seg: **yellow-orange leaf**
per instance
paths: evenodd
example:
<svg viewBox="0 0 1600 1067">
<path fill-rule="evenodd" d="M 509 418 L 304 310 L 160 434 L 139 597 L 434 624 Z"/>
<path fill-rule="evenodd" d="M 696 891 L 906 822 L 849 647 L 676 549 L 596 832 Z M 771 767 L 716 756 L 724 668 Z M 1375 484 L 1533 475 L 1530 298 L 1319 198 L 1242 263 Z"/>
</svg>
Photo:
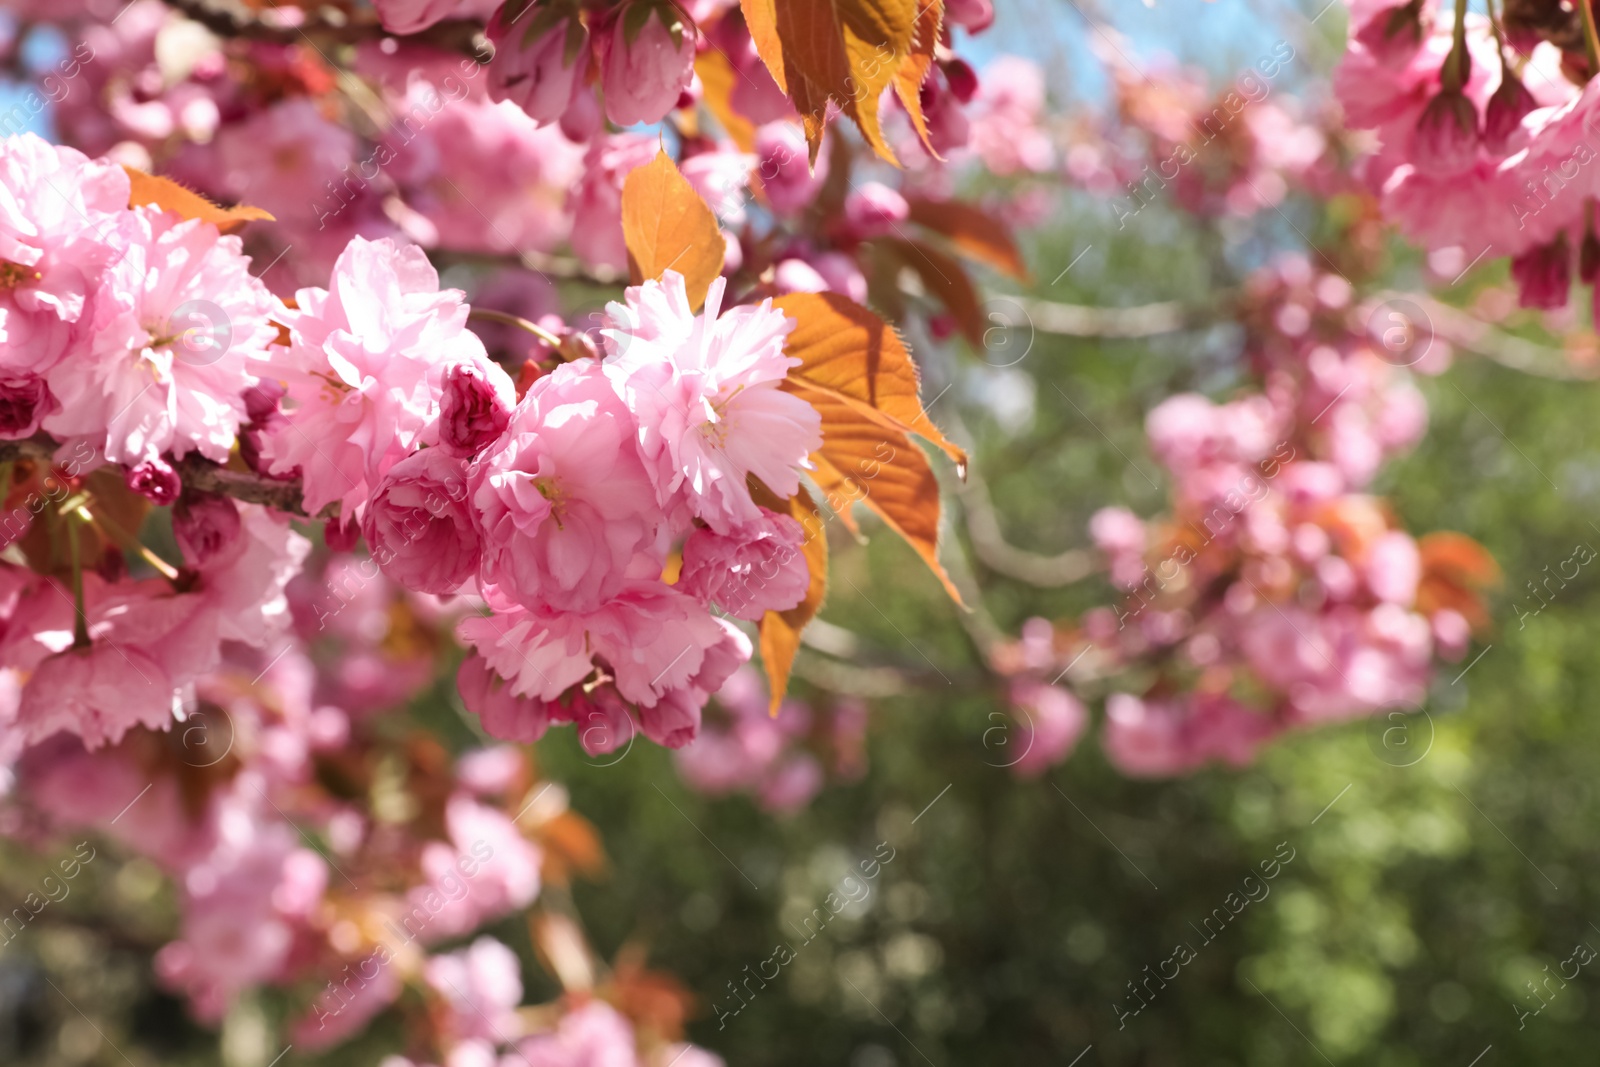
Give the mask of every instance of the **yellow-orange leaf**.
<svg viewBox="0 0 1600 1067">
<path fill-rule="evenodd" d="M 882 243 L 895 250 L 904 264 L 919 276 L 925 289 L 938 299 L 955 321 L 962 334 L 975 349 L 983 349 L 986 324 L 977 289 L 963 265 L 955 258 L 922 242 L 885 238 Z"/>
<path fill-rule="evenodd" d="M 186 219 L 199 219 L 211 223 L 224 233 L 231 233 L 251 221 L 275 221 L 274 216 L 262 209 L 244 205 L 231 208 L 220 207 L 198 194 L 167 178 L 151 175 L 137 169 L 124 166 L 130 180 L 130 207 L 150 205 L 175 213 Z"/>
<path fill-rule="evenodd" d="M 580 873 L 594 879 L 604 874 L 607 866 L 605 853 L 597 829 L 582 817 L 568 810 L 544 822 L 535 831 L 542 848 L 542 876 L 548 883 L 568 885 L 574 873 Z"/>
<path fill-rule="evenodd" d="M 818 468 L 819 482 L 833 485 L 847 507 L 850 502 L 862 502 L 877 514 L 921 556 L 958 605 L 964 602 L 939 561 L 937 552 L 941 510 L 939 486 L 925 455 L 908 434 L 859 418 L 851 406 L 833 397 L 820 396 L 810 398 L 824 418 L 824 444 L 811 458 Z"/>
<path fill-rule="evenodd" d="M 772 511 L 788 514 L 801 524 L 804 531 L 803 551 L 809 570 L 810 582 L 805 599 L 795 607 L 783 612 L 767 611 L 760 622 L 760 648 L 771 694 L 771 712 L 775 714 L 786 692 L 793 663 L 799 649 L 801 632 L 817 614 L 826 595 L 828 570 L 828 549 L 823 521 L 809 494 L 802 488 L 794 497 L 784 501 L 758 482 L 753 482 L 751 491 L 755 500 Z"/>
<path fill-rule="evenodd" d="M 788 89 L 782 43 L 778 30 L 776 0 L 741 0 L 741 9 L 744 15 L 747 29 L 758 52 L 781 90 L 787 95 Z"/>
<path fill-rule="evenodd" d="M 743 152 L 750 153 L 755 151 L 755 125 L 732 106 L 731 98 L 739 76 L 724 53 L 713 48 L 698 53 L 695 59 L 695 69 L 703 88 L 702 100 L 729 137 Z"/>
<path fill-rule="evenodd" d="M 856 121 L 868 143 L 885 161 L 897 162 L 883 136 L 878 119 L 879 97 L 893 82 L 912 53 L 918 25 L 918 0 L 742 0 L 746 21 L 759 54 L 804 121 L 813 163 L 818 153 L 829 102 L 836 104 Z"/>
<path fill-rule="evenodd" d="M 945 236 L 962 255 L 986 264 L 1019 280 L 1027 280 L 1028 270 L 1008 227 L 993 216 L 972 204 L 960 201 L 920 197 L 913 197 L 909 199 L 911 221 Z"/>
<path fill-rule="evenodd" d="M 774 305 L 798 321 L 786 344 L 786 353 L 802 362 L 790 371 L 785 387 L 815 404 L 820 396 L 831 398 L 846 406 L 854 415 L 893 430 L 920 435 L 940 448 L 964 469 L 966 453 L 946 439 L 923 410 L 919 394 L 919 372 L 896 331 L 871 311 L 835 293 L 788 294 L 774 301 Z"/>
<path fill-rule="evenodd" d="M 934 62 L 935 50 L 940 38 L 944 11 L 944 0 L 925 0 L 918 8 L 911 52 L 896 73 L 893 84 L 896 94 L 907 111 L 918 134 L 927 150 L 936 158 L 944 159 L 933 146 L 921 105 L 921 88 Z"/>
<path fill-rule="evenodd" d="M 683 275 L 692 308 L 698 309 L 703 303 L 709 286 L 722 270 L 726 247 L 713 213 L 663 150 L 650 164 L 636 168 L 625 179 L 622 197 L 622 224 L 633 283 L 660 278 L 665 270 L 674 270 Z"/>
</svg>

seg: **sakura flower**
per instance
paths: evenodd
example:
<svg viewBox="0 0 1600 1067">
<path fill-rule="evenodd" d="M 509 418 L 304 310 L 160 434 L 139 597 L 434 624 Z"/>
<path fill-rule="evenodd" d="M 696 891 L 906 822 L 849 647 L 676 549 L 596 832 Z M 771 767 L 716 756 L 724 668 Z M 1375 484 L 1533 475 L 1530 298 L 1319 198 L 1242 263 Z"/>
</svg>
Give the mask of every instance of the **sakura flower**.
<svg viewBox="0 0 1600 1067">
<path fill-rule="evenodd" d="M 626 302 L 609 304 L 605 368 L 639 422 L 638 442 L 663 507 L 681 499 L 695 516 L 723 534 L 762 515 L 750 496 L 747 479 L 752 473 L 777 495 L 787 497 L 798 491 L 800 470 L 809 468 L 808 456 L 821 445 L 821 422 L 815 408 L 779 387 L 797 361 L 784 354 L 784 340 L 795 324 L 765 300 L 760 306 L 735 308 L 721 314 L 725 280 L 713 280 L 702 316 L 691 312 L 682 276 L 669 269 L 661 280 L 626 290 Z"/>
<path fill-rule="evenodd" d="M 1016 775 L 1034 778 L 1068 757 L 1088 725 L 1087 712 L 1075 695 L 1057 686 L 1034 683 L 1018 683 L 1011 690 L 1013 715 L 1020 720 L 1021 727 L 1013 746 L 1008 746 L 1005 753 L 1018 752 L 1009 766 Z"/>
<path fill-rule="evenodd" d="M 502 740 L 523 743 L 534 743 L 544 735 L 558 708 L 537 697 L 519 697 L 511 692 L 511 684 L 497 674 L 482 655 L 474 652 L 463 660 L 457 676 L 457 687 L 465 709 L 479 717 L 485 731 L 491 736 Z"/>
<path fill-rule="evenodd" d="M 748 639 L 731 637 L 694 599 L 658 582 L 630 586 L 595 612 L 552 614 L 523 610 L 466 618 L 457 626 L 461 641 L 476 649 L 490 668 L 506 681 L 510 694 L 551 702 L 589 676 L 598 662 L 610 671 L 617 689 L 629 701 L 649 708 L 673 691 L 701 704 L 749 654 Z"/>
<path fill-rule="evenodd" d="M 442 449 L 430 448 L 418 451 L 395 465 L 382 477 L 365 511 L 362 528 L 374 560 L 386 576 L 409 590 L 444 595 L 455 593 L 475 576 L 481 556 L 480 540 L 470 505 L 466 464 Z"/>
<path fill-rule="evenodd" d="M 24 692 L 17 723 L 29 743 L 36 743 L 61 730 L 75 734 L 91 749 L 119 741 L 134 725 L 160 729 L 171 723 L 175 708 L 173 688 L 164 670 L 138 648 L 122 647 L 108 639 L 86 648 L 69 648 L 44 660 L 34 672 Z"/>
<path fill-rule="evenodd" d="M 780 611 L 795 607 L 805 598 L 811 577 L 801 548 L 805 534 L 799 523 L 790 517 L 761 509 L 761 518 L 724 536 L 707 527 L 694 530 L 683 546 L 683 570 L 677 587 L 706 601 L 714 601 L 735 617 L 757 622 L 766 611 Z"/>
<path fill-rule="evenodd" d="M 424 846 L 420 864 L 429 882 L 413 888 L 407 899 L 412 909 L 402 926 L 410 934 L 429 942 L 465 934 L 483 923 L 527 906 L 539 894 L 541 853 L 537 846 L 527 840 L 507 814 L 475 802 L 470 796 L 458 793 L 447 800 L 444 815 L 450 842 L 432 841 Z"/>
<path fill-rule="evenodd" d="M 140 207 L 122 214 L 113 239 L 124 251 L 96 282 L 87 313 L 92 318 L 85 359 L 53 367 L 45 377 L 61 409 L 42 420 L 44 430 L 60 437 L 81 437 L 103 447 L 108 459 L 134 464 L 167 452 L 180 456 L 194 450 L 218 462 L 226 459 L 246 414 L 242 394 L 256 384 L 277 331 L 271 322 L 277 302 L 251 273 L 238 236 L 221 236 L 212 224 Z"/>
<path fill-rule="evenodd" d="M 265 437 L 264 455 L 274 473 L 287 473 L 298 468 L 304 477 L 305 509 L 314 514 L 337 500 L 346 519 L 357 518 L 384 473 L 412 449 L 435 416 L 439 368 L 454 363 L 481 363 L 487 359 L 479 339 L 465 328 L 467 309 L 458 290 L 438 290 L 438 275 L 421 249 L 386 239 L 371 242 L 356 237 L 337 260 L 330 289 L 302 289 L 297 295 L 298 310 L 284 313 L 292 335 L 290 348 L 274 353 L 273 366 L 287 384 L 288 417 Z"/>
<path fill-rule="evenodd" d="M 115 256 L 108 237 L 129 203 L 129 181 L 122 169 L 103 160 L 91 160 L 72 148 L 52 146 L 29 132 L 0 140 L 0 351 L 0 364 L 9 372 L 47 370 L 49 361 L 61 355 L 67 335 L 55 326 L 80 320 L 95 276 Z M 44 315 L 55 323 L 18 321 Z M 29 342 L 51 339 L 50 345 Z"/>
<path fill-rule="evenodd" d="M 565 1014 L 552 1030 L 523 1039 L 517 1046 L 521 1058 L 533 1067 L 642 1067 L 636 1050 L 633 1030 L 625 1018 L 603 1000 L 591 999 Z"/>
<path fill-rule="evenodd" d="M 468 458 L 475 456 L 503 433 L 509 423 L 511 410 L 516 400 L 515 388 L 506 373 L 494 362 L 456 364 L 446 370 L 443 377 L 439 420 L 434 434 L 439 444 L 453 455 Z"/>
<path fill-rule="evenodd" d="M 429 959 L 424 968 L 425 981 L 447 1006 L 446 1027 L 456 1040 L 478 1039 L 495 1043 L 506 1043 L 520 1035 L 523 1028 L 515 1009 L 521 1001 L 523 991 L 518 958 L 508 947 L 490 937 L 480 937 L 463 950 Z"/>
<path fill-rule="evenodd" d="M 502 440 L 482 456 L 474 476 L 472 499 L 484 537 L 483 578 L 492 602 L 577 612 L 594 611 L 614 596 L 630 573 L 640 578 L 659 573 L 664 554 L 660 544 L 661 518 L 652 485 L 638 454 L 634 416 L 616 395 L 600 365 L 588 361 L 565 364 L 535 383 L 517 409 Z"/>
</svg>

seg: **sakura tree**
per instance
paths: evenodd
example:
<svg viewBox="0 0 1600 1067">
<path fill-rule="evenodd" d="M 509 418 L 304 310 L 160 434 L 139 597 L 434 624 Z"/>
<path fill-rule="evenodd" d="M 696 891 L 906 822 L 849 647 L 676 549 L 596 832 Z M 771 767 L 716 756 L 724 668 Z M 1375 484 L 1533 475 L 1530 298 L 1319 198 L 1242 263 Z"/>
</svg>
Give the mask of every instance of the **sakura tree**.
<svg viewBox="0 0 1600 1067">
<path fill-rule="evenodd" d="M 1466 248 L 1486 189 L 1516 190 L 1581 147 L 1595 35 L 1519 7 L 1497 22 L 1352 3 L 1352 47 L 1336 81 L 1349 128 L 1377 128 L 1378 151 L 1359 160 L 1333 114 L 1213 100 L 1187 71 L 1147 78 L 1108 53 L 1116 112 L 1051 115 L 1038 67 L 1010 56 L 978 69 L 960 54 L 995 18 L 989 0 L 397 0 L 306 5 L 223 0 L 63 0 L 12 5 L 0 46 L 26 90 L 0 127 L 0 499 L 5 500 L 0 722 L 6 836 L 44 848 L 80 839 L 79 867 L 105 847 L 152 862 L 176 887 L 182 920 L 151 966 L 206 1024 L 263 986 L 297 999 L 282 1042 L 303 1052 L 335 1048 L 397 1005 L 411 1024 L 388 1064 L 717 1064 L 715 1053 L 684 1042 L 694 998 L 631 953 L 602 961 L 577 922 L 575 879 L 604 871 L 604 848 L 529 747 L 564 725 L 596 759 L 645 741 L 674 750 L 684 781 L 708 794 L 749 793 L 774 814 L 801 809 L 829 779 L 860 775 L 867 708 L 847 685 L 788 694 L 805 644 L 838 652 L 840 626 L 812 627 L 828 593 L 830 544 L 878 525 L 910 545 L 983 656 L 980 690 L 1022 723 L 1014 771 L 1038 776 L 1068 757 L 1101 703 L 1103 749 L 1130 776 L 1179 775 L 1214 760 L 1242 765 L 1280 733 L 1418 707 L 1440 660 L 1460 660 L 1489 623 L 1479 593 L 1496 575 L 1489 555 L 1460 533 L 1411 534 L 1369 487 L 1382 466 L 1421 439 L 1428 414 L 1413 377 L 1442 370 L 1446 348 L 1391 338 L 1367 230 L 1342 235 L 1349 263 L 1284 253 L 1247 271 L 1221 315 L 1241 329 L 1241 384 L 1225 400 L 1183 392 L 1148 413 L 1149 446 L 1170 477 L 1170 514 L 1146 520 L 1115 504 L 1094 515 L 1084 549 L 1049 560 L 1006 543 L 953 401 L 933 417 L 924 374 L 951 389 L 991 365 L 1014 324 L 996 318 L 985 289 L 1031 280 L 1013 229 L 1042 222 L 1058 197 L 1088 189 L 1130 219 L 1158 188 L 1206 223 L 1365 196 L 1429 249 L 1514 257 L 1525 304 L 1564 303 L 1573 251 L 1587 283 L 1600 257 L 1580 180 L 1568 175 Z M 1117 603 L 1074 617 L 1031 619 L 1014 639 L 990 616 L 979 575 L 1044 587 L 1108 578 Z M 466 750 L 409 725 L 401 711 L 446 676 L 477 743 Z M 1029 300 L 1029 328 L 1071 334 L 1139 333 L 1138 315 Z M 519 915 L 561 999 L 525 1006 L 518 955 L 480 928 Z M 966 523 L 948 536 L 947 492 Z"/>
</svg>

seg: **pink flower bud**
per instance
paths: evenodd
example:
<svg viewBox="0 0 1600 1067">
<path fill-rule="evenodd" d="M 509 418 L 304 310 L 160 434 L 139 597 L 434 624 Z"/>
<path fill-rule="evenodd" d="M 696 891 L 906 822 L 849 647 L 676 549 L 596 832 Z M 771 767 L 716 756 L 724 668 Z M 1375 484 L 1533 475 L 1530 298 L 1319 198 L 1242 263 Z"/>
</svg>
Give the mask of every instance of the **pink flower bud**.
<svg viewBox="0 0 1600 1067">
<path fill-rule="evenodd" d="M 1600 275 L 1600 241 L 1591 229 L 1586 231 L 1580 245 L 1579 256 L 1579 279 L 1582 284 L 1593 284 Z"/>
<path fill-rule="evenodd" d="M 602 78 L 606 115 L 611 121 L 623 127 L 659 121 L 676 106 L 693 79 L 696 26 L 673 6 L 660 0 L 634 0 L 619 14 L 603 42 Z"/>
<path fill-rule="evenodd" d="M 160 457 L 153 457 L 126 471 L 125 480 L 128 488 L 159 505 L 168 505 L 177 500 L 182 488 L 182 482 L 173 467 Z"/>
<path fill-rule="evenodd" d="M 995 16 L 992 0 L 946 0 L 945 20 L 948 25 L 961 26 L 971 33 L 980 33 L 992 26 Z"/>
<path fill-rule="evenodd" d="M 1385 9 L 1367 20 L 1352 36 L 1382 65 L 1388 67 L 1403 67 L 1420 47 L 1423 37 L 1420 0 L 1412 0 Z"/>
<path fill-rule="evenodd" d="M 1560 308 L 1566 305 L 1571 284 L 1571 258 L 1565 234 L 1560 234 L 1554 242 L 1531 250 L 1513 258 L 1511 262 L 1511 273 L 1519 288 L 1520 306 L 1546 309 Z"/>
<path fill-rule="evenodd" d="M 1486 108 L 1483 136 L 1484 145 L 1492 154 L 1503 155 L 1509 151 L 1512 139 L 1520 130 L 1523 118 L 1539 107 L 1538 103 L 1522 82 L 1507 70 L 1501 84 L 1490 98 Z"/>
<path fill-rule="evenodd" d="M 559 128 L 565 137 L 575 144 L 587 144 L 603 131 L 603 118 L 598 100 L 594 91 L 586 86 L 580 86 L 575 92 L 568 107 L 560 118 Z"/>
<path fill-rule="evenodd" d="M 172 517 L 174 535 L 189 566 L 200 567 L 238 540 L 241 530 L 241 522 L 237 507 L 230 498 L 216 494 L 191 492 L 182 495 L 175 506 Z"/>
<path fill-rule="evenodd" d="M 0 376 L 0 438 L 15 439 L 27 437 L 38 431 L 40 419 L 59 408 L 43 377 L 26 374 Z"/>
<path fill-rule="evenodd" d="M 544 5 L 532 13 L 527 10 L 530 0 L 513 0 L 497 12 L 486 30 L 496 52 L 490 65 L 488 89 L 491 100 L 514 102 L 541 126 L 560 122 L 584 76 L 589 62 L 589 34 L 576 14 L 566 14 L 559 5 Z"/>
<path fill-rule="evenodd" d="M 951 92 L 961 104 L 969 104 L 976 95 L 980 86 L 978 75 L 967 62 L 959 58 L 954 58 L 940 64 Z"/>
<path fill-rule="evenodd" d="M 335 552 L 348 552 L 353 550 L 360 541 L 361 531 L 359 526 L 355 521 L 344 522 L 339 518 L 333 518 L 324 523 L 324 541 L 329 550 Z"/>
<path fill-rule="evenodd" d="M 362 525 L 371 554 L 384 575 L 410 590 L 441 595 L 453 594 L 477 572 L 481 553 L 480 540 L 470 505 L 465 463 L 440 449 L 419 450 L 396 465 L 384 477 L 365 509 Z"/>
<path fill-rule="evenodd" d="M 809 569 L 802 551 L 804 531 L 793 518 L 762 509 L 762 519 L 745 525 L 725 536 L 706 528 L 697 529 L 686 539 L 683 550 L 683 570 L 678 587 L 706 601 L 717 601 L 731 616 L 757 622 L 767 610 L 780 611 L 795 607 L 804 599 L 810 582 Z"/>
<path fill-rule="evenodd" d="M 1419 173 L 1437 177 L 1448 177 L 1470 169 L 1477 160 L 1480 137 L 1478 114 L 1474 105 L 1462 92 L 1446 89 L 1437 94 L 1424 110 L 1413 133 L 1411 144 L 1411 158 Z"/>
<path fill-rule="evenodd" d="M 589 756 L 594 757 L 611 753 L 628 745 L 639 732 L 626 703 L 612 686 L 602 686 L 591 694 L 575 693 L 572 698 L 570 712 L 581 746 Z"/>
<path fill-rule="evenodd" d="M 844 204 L 845 219 L 861 238 L 884 236 L 892 232 L 909 218 L 910 210 L 909 204 L 899 192 L 879 182 L 867 182 L 850 193 Z"/>
<path fill-rule="evenodd" d="M 471 458 L 499 437 L 509 423 L 510 411 L 514 404 L 514 391 L 510 381 L 503 373 L 493 375 L 482 366 L 469 362 L 454 364 L 445 372 L 440 402 L 439 443 L 454 456 Z"/>
</svg>

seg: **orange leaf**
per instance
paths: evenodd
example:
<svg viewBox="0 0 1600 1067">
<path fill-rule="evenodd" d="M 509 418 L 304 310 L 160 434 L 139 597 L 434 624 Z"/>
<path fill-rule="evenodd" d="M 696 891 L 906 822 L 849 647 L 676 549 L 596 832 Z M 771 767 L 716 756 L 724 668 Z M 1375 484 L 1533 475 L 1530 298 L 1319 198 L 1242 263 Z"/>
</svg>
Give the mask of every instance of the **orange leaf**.
<svg viewBox="0 0 1600 1067">
<path fill-rule="evenodd" d="M 909 200 L 911 221 L 947 237 L 962 255 L 990 266 L 1014 278 L 1027 280 L 1028 270 L 1008 228 L 1004 223 L 971 203 L 912 196 Z"/>
<path fill-rule="evenodd" d="M 535 831 L 543 852 L 542 876 L 547 882 L 564 885 L 569 883 L 574 872 L 582 874 L 592 879 L 601 877 L 606 871 L 607 861 L 599 835 L 593 825 L 577 814 L 567 810 L 539 825 Z"/>
<path fill-rule="evenodd" d="M 124 166 L 131 186 L 129 206 L 153 205 L 163 210 L 173 212 L 186 219 L 200 219 L 216 226 L 220 232 L 229 233 L 234 232 L 248 222 L 258 220 L 275 221 L 274 216 L 262 209 L 243 205 L 232 208 L 223 208 L 192 191 L 167 178 L 151 175 L 139 170 Z"/>
<path fill-rule="evenodd" d="M 937 550 L 941 511 L 940 488 L 926 457 L 908 434 L 860 418 L 852 406 L 831 396 L 819 394 L 808 398 L 823 416 L 824 440 L 821 450 L 812 456 L 822 480 L 837 486 L 847 502 L 863 502 L 911 545 L 938 577 L 953 600 L 964 607 L 963 600 L 939 561 Z"/>
<path fill-rule="evenodd" d="M 803 488 L 786 502 L 758 482 L 752 485 L 753 495 L 757 502 L 776 512 L 788 514 L 800 523 L 805 533 L 802 549 L 809 569 L 810 583 L 804 600 L 797 606 L 782 612 L 767 611 L 760 622 L 760 648 L 771 694 L 771 712 L 775 715 L 786 692 L 793 663 L 799 649 L 801 632 L 817 614 L 826 595 L 828 570 L 828 548 L 823 520 L 810 496 Z"/>
<path fill-rule="evenodd" d="M 835 293 L 801 293 L 782 296 L 773 305 L 798 321 L 787 341 L 786 353 L 802 362 L 790 371 L 785 387 L 815 404 L 823 396 L 847 406 L 854 414 L 892 430 L 917 434 L 940 448 L 964 470 L 966 453 L 946 439 L 921 408 L 918 370 L 897 333 L 873 312 Z"/>
<path fill-rule="evenodd" d="M 729 137 L 742 152 L 753 153 L 755 149 L 755 125 L 732 106 L 731 97 L 739 76 L 724 53 L 713 47 L 697 54 L 695 61 L 695 70 L 700 79 L 703 89 L 702 99 L 706 106 Z"/>
<path fill-rule="evenodd" d="M 1497 563 L 1483 546 L 1470 537 L 1456 532 L 1442 531 L 1428 534 L 1417 540 L 1423 568 L 1415 605 L 1417 611 L 1427 615 L 1442 609 L 1454 610 L 1461 614 L 1475 630 L 1483 631 L 1490 623 L 1488 612 L 1478 589 L 1500 582 L 1501 573 Z"/>
<path fill-rule="evenodd" d="M 759 54 L 802 117 L 815 164 L 830 102 L 854 119 L 868 142 L 886 162 L 898 163 L 883 136 L 878 119 L 879 100 L 912 53 L 918 22 L 916 0 L 742 0 L 746 21 Z"/>
<path fill-rule="evenodd" d="M 962 334 L 974 349 L 983 350 L 986 323 L 978 292 L 966 270 L 957 259 L 923 242 L 883 238 L 882 243 L 895 250 L 905 264 L 919 276 L 925 289 L 937 298 L 956 322 Z"/>
<path fill-rule="evenodd" d="M 723 268 L 726 246 L 713 213 L 663 150 L 651 163 L 634 169 L 625 179 L 622 197 L 622 221 L 633 283 L 660 278 L 665 270 L 674 270 L 683 275 L 692 308 L 698 309 L 704 302 L 708 288 Z"/>
<path fill-rule="evenodd" d="M 1469 536 L 1451 531 L 1440 531 L 1425 535 L 1417 540 L 1424 572 L 1451 579 L 1459 584 L 1481 586 L 1497 583 L 1500 579 L 1500 570 L 1495 560 L 1485 547 Z"/>
<path fill-rule="evenodd" d="M 741 6 L 747 29 L 758 52 L 781 90 L 787 95 L 789 91 L 786 78 L 782 41 L 778 31 L 776 6 L 777 0 L 741 0 Z"/>
<path fill-rule="evenodd" d="M 897 96 L 907 111 L 918 134 L 927 150 L 937 159 L 944 159 L 933 146 L 921 105 L 921 88 L 933 64 L 935 51 L 940 39 L 945 0 L 924 0 L 917 12 L 912 51 L 896 73 L 893 83 Z"/>
</svg>

